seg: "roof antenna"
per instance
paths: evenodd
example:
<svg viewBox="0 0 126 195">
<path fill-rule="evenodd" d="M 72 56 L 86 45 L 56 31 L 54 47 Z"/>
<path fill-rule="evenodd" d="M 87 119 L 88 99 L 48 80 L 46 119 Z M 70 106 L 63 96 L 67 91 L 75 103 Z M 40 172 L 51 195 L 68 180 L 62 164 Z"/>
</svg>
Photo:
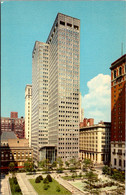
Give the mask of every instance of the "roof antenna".
<svg viewBox="0 0 126 195">
<path fill-rule="evenodd" d="M 122 41 L 121 48 L 121 57 L 123 54 L 123 43 Z"/>
</svg>

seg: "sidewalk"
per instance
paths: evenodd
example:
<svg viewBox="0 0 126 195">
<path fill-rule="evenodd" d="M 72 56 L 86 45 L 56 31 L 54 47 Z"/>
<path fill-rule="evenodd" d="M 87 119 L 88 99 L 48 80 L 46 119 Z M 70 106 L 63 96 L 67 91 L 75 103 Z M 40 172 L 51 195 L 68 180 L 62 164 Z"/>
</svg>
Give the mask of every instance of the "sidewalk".
<svg viewBox="0 0 126 195">
<path fill-rule="evenodd" d="M 9 186 L 9 176 L 2 174 L 1 175 L 0 181 L 1 179 L 0 183 L 1 181 L 0 191 L 0 195 L 11 195 L 11 192 Z"/>
<path fill-rule="evenodd" d="M 60 184 L 64 187 L 71 192 L 72 192 L 72 195 L 84 195 L 88 193 L 85 193 L 78 189 L 74 186 L 69 183 L 67 183 L 69 182 L 65 180 L 60 177 L 57 173 L 53 173 L 51 176 Z"/>
<path fill-rule="evenodd" d="M 35 191 L 33 187 L 28 180 L 27 176 L 26 178 L 26 173 L 17 173 L 16 176 L 20 187 L 23 195 L 37 195 L 37 192 Z"/>
</svg>

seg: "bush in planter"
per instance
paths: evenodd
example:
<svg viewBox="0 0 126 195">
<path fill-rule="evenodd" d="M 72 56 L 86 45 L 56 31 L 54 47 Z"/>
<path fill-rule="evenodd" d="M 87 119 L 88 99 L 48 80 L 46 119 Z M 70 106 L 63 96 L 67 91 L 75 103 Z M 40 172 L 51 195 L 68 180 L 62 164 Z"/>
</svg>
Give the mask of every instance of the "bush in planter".
<svg viewBox="0 0 126 195">
<path fill-rule="evenodd" d="M 47 178 L 47 176 L 43 181 L 44 184 L 48 184 L 49 182 Z"/>
<path fill-rule="evenodd" d="M 38 176 L 35 180 L 35 183 L 40 183 L 41 181 L 39 177 Z"/>
<path fill-rule="evenodd" d="M 49 182 L 52 182 L 52 177 L 48 174 L 46 178 L 47 178 Z"/>
<path fill-rule="evenodd" d="M 59 186 L 56 186 L 56 191 L 58 192 L 62 191 L 61 190 Z"/>
<path fill-rule="evenodd" d="M 43 178 L 41 174 L 40 176 L 38 176 L 40 180 L 43 180 Z"/>
<path fill-rule="evenodd" d="M 12 180 L 14 184 L 18 184 L 17 179 L 16 177 L 12 177 Z"/>
<path fill-rule="evenodd" d="M 49 186 L 48 184 L 44 184 L 43 188 L 44 190 L 48 190 Z"/>
<path fill-rule="evenodd" d="M 15 188 L 15 192 L 21 192 L 21 190 L 19 186 L 20 185 L 15 185 L 14 190 Z"/>
</svg>

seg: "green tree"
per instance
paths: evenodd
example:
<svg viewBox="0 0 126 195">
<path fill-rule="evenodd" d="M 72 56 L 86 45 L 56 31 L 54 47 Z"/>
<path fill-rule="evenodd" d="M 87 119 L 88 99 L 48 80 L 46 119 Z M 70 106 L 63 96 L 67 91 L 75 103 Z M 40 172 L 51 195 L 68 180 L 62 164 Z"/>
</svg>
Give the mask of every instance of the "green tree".
<svg viewBox="0 0 126 195">
<path fill-rule="evenodd" d="M 14 162 L 10 162 L 9 165 L 9 169 L 13 176 L 15 175 L 15 163 Z"/>
<path fill-rule="evenodd" d="M 93 162 L 89 159 L 84 159 L 83 164 L 83 171 L 88 171 L 86 170 L 91 169 L 92 165 L 93 167 Z"/>
<path fill-rule="evenodd" d="M 67 167 L 69 167 L 70 163 L 67 161 L 65 161 L 66 168 Z"/>
<path fill-rule="evenodd" d="M 64 167 L 63 166 L 63 162 L 61 158 L 59 157 L 58 156 L 57 160 L 56 160 L 59 167 L 60 168 Z"/>
<path fill-rule="evenodd" d="M 105 174 L 109 174 L 109 167 L 107 165 L 102 168 L 102 173 Z"/>
<path fill-rule="evenodd" d="M 73 158 L 69 160 L 70 164 L 69 168 L 71 172 L 74 172 L 77 168 L 77 163 L 78 163 L 76 159 L 74 158 Z"/>
<path fill-rule="evenodd" d="M 39 163 L 39 165 L 42 169 L 43 168 L 44 171 L 47 172 L 49 171 L 50 165 L 49 160 L 47 159 L 45 159 Z"/>
<path fill-rule="evenodd" d="M 32 172 L 34 169 L 34 164 L 31 158 L 28 158 L 26 162 L 24 164 L 24 168 L 26 172 Z"/>
<path fill-rule="evenodd" d="M 91 171 L 90 171 L 85 174 L 86 179 L 87 177 L 88 183 L 86 187 L 86 190 L 87 188 L 92 195 L 92 191 L 94 194 L 93 189 L 93 188 L 92 184 L 96 182 L 98 182 L 99 178 L 98 180 L 98 175 L 94 173 Z"/>
<path fill-rule="evenodd" d="M 52 168 L 56 168 L 57 166 L 57 161 L 54 161 L 51 166 Z"/>
<path fill-rule="evenodd" d="M 57 172 L 62 173 L 63 171 L 63 162 L 61 158 L 59 156 L 56 161 L 58 166 L 57 171 Z"/>
</svg>

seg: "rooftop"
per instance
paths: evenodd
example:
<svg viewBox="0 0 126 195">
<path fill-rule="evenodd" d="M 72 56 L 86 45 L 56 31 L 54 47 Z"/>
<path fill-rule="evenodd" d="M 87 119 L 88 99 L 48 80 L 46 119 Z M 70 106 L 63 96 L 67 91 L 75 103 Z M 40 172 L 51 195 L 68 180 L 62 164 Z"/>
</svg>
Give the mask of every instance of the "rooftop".
<svg viewBox="0 0 126 195">
<path fill-rule="evenodd" d="M 5 131 L 7 132 L 3 132 L 1 136 L 1 140 L 15 139 L 17 139 L 17 137 L 15 133 L 11 131 Z"/>
</svg>

